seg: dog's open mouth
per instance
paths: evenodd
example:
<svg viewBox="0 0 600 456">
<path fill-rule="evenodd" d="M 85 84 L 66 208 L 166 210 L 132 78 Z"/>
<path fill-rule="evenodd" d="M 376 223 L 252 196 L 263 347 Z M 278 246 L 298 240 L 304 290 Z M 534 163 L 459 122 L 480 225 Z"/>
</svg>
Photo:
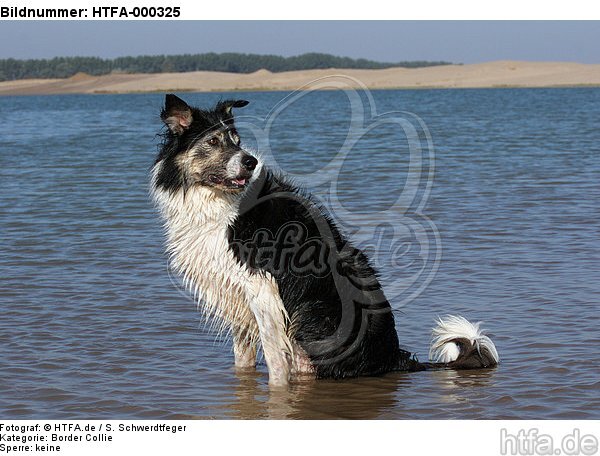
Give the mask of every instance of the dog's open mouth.
<svg viewBox="0 0 600 456">
<path fill-rule="evenodd" d="M 231 179 L 226 181 L 227 186 L 235 188 L 242 188 L 246 186 L 248 182 L 248 179 L 244 178 L 234 178 L 236 179 Z"/>
<path fill-rule="evenodd" d="M 220 185 L 230 189 L 242 189 L 246 187 L 249 181 L 250 180 L 246 177 L 239 176 L 235 178 L 227 178 L 216 176 L 218 175 L 211 174 L 208 179 L 214 184 Z"/>
</svg>

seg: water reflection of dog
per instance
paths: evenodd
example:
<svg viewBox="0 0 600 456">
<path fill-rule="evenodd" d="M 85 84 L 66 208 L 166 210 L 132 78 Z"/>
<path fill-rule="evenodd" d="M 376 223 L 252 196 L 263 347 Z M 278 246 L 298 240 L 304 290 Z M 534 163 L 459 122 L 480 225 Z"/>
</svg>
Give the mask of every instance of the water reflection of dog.
<svg viewBox="0 0 600 456">
<path fill-rule="evenodd" d="M 405 373 L 390 374 L 383 377 L 372 377 L 339 381 L 324 380 L 320 382 L 315 382 L 308 379 L 293 382 L 288 389 L 269 389 L 264 383 L 262 373 L 248 370 L 236 372 L 238 384 L 235 390 L 235 400 L 225 406 L 229 410 L 225 413 L 233 418 L 250 419 L 373 419 L 381 418 L 388 410 L 394 409 L 397 413 L 401 390 L 412 384 L 414 379 Z"/>
</svg>

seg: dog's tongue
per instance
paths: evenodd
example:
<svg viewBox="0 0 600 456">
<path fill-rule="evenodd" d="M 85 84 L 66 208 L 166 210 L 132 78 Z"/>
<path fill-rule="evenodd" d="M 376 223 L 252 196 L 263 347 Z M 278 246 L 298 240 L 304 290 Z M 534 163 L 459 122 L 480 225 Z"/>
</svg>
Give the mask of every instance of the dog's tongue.
<svg viewBox="0 0 600 456">
<path fill-rule="evenodd" d="M 246 179 L 244 178 L 235 178 L 237 179 L 233 179 L 233 183 L 234 181 L 237 185 L 244 186 L 246 183 Z"/>
</svg>

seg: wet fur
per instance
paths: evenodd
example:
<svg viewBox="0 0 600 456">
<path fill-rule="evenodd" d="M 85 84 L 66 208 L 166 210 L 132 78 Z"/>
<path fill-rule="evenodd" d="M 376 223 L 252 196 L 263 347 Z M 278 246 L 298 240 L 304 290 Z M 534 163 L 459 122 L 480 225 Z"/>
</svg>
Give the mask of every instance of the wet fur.
<svg viewBox="0 0 600 456">
<path fill-rule="evenodd" d="M 237 257 L 253 270 L 269 272 L 275 278 L 290 321 L 289 331 L 292 338 L 309 356 L 318 378 L 340 378 L 380 374 L 394 370 L 407 370 L 417 368 L 410 353 L 400 348 L 390 305 L 384 295 L 376 274 L 365 255 L 348 241 L 338 229 L 323 208 L 313 202 L 310 196 L 271 171 L 265 170 L 244 197 L 238 215 L 231 226 L 230 243 Z M 274 270 L 271 263 L 262 267 L 247 258 L 240 258 L 239 245 L 251 243 L 255 232 L 262 230 L 275 233 L 290 222 L 295 222 L 307 228 L 307 238 L 319 238 L 328 251 L 329 274 L 322 276 L 312 274 L 300 275 L 294 273 L 290 257 Z"/>
<path fill-rule="evenodd" d="M 253 365 L 257 346 L 263 345 L 271 382 L 284 384 L 295 374 L 309 374 L 319 378 L 342 378 L 380 374 L 397 370 L 420 370 L 430 367 L 481 367 L 495 364 L 497 357 L 489 356 L 481 363 L 477 341 L 466 342 L 445 333 L 443 343 L 455 343 L 455 347 L 444 347 L 444 363 L 430 364 L 417 362 L 409 352 L 400 348 L 391 307 L 384 294 L 375 271 L 362 251 L 356 249 L 341 232 L 325 210 L 313 201 L 310 195 L 293 185 L 283 176 L 259 165 L 253 172 L 240 171 L 249 183 L 242 189 L 226 186 L 231 179 L 236 157 L 248 155 L 235 140 L 232 109 L 247 104 L 241 100 L 221 102 L 212 110 L 193 109 L 173 95 L 168 95 L 161 117 L 168 129 L 152 173 L 152 194 L 165 222 L 167 250 L 174 268 L 208 314 L 233 333 L 236 365 Z M 290 256 L 278 262 L 264 261 L 264 255 L 274 254 L 256 245 L 256 233 L 277 233 L 289 226 L 300 226 L 306 239 L 316 239 L 323 250 L 317 253 L 327 262 L 326 273 L 297 274 Z M 218 146 L 211 148 L 205 140 L 212 135 L 218 137 Z"/>
</svg>

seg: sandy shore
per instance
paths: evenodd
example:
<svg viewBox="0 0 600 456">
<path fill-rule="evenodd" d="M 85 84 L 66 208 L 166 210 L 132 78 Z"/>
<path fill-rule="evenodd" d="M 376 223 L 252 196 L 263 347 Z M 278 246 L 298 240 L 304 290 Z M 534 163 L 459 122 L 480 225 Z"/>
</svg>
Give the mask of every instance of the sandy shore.
<svg viewBox="0 0 600 456">
<path fill-rule="evenodd" d="M 294 90 L 325 76 L 338 75 L 348 76 L 373 89 L 398 88 L 454 88 L 600 86 L 600 64 L 582 64 L 566 62 L 540 62 L 498 61 L 479 64 L 440 66 L 414 69 L 398 68 L 379 70 L 330 69 L 324 70 L 310 70 L 275 73 L 263 70 L 250 74 L 240 74 L 216 72 L 166 73 L 156 74 L 113 74 L 96 77 L 80 74 L 67 79 L 36 79 L 0 82 L 0 95 L 83 93 L 130 93 L 137 92 L 196 91 L 202 92 L 248 90 Z M 353 86 L 359 84 L 348 79 Z"/>
</svg>

